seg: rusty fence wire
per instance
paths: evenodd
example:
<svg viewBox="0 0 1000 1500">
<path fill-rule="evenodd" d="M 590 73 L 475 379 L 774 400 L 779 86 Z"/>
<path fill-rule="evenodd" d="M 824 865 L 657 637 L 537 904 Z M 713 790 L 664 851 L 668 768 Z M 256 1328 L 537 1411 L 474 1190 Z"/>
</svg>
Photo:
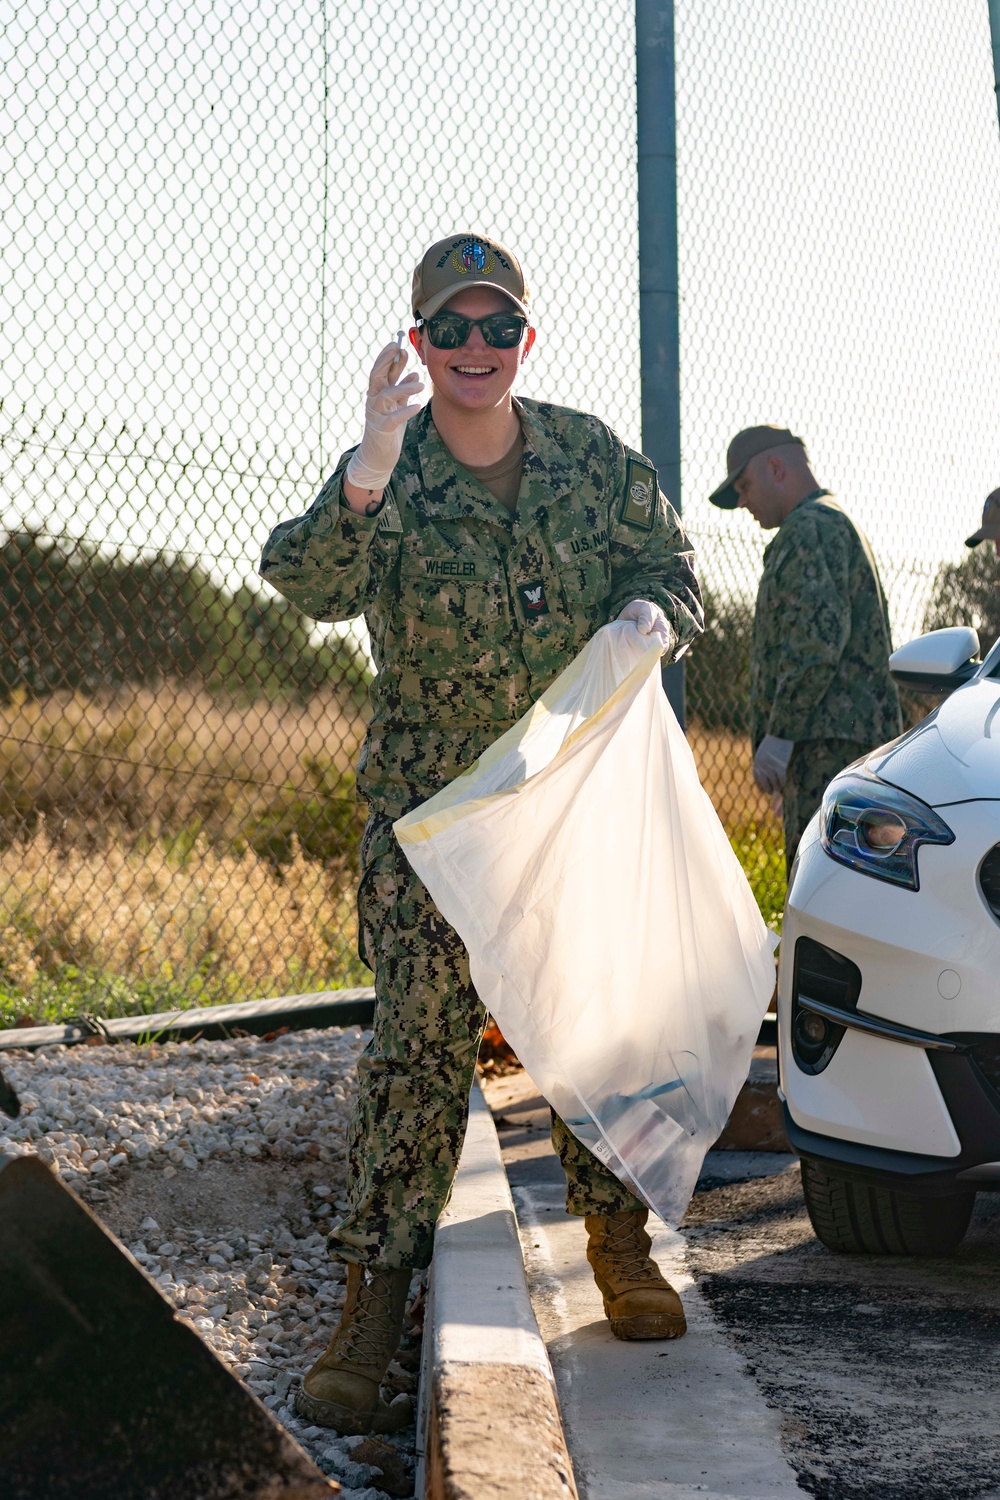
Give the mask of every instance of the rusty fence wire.
<svg viewBox="0 0 1000 1500">
<path fill-rule="evenodd" d="M 356 954 L 353 888 L 362 815 L 352 787 L 370 670 L 363 622 L 316 628 L 260 584 L 254 566 L 270 526 L 306 508 L 340 449 L 356 439 L 371 356 L 407 317 L 410 270 L 427 243 L 453 228 L 481 229 L 517 246 L 534 287 L 539 334 L 523 393 L 595 411 L 640 446 L 634 32 L 632 11 L 609 0 L 500 1 L 475 10 L 451 0 L 292 4 L 279 0 L 5 0 L 0 5 L 0 475 L 5 501 L 0 553 L 0 1022 L 288 993 L 368 980 Z M 781 421 L 805 436 L 818 474 L 868 531 L 883 569 L 897 640 L 954 619 L 997 634 L 995 559 L 961 547 L 998 475 L 992 394 L 1000 376 L 1000 288 L 991 266 L 1000 228 L 1000 172 L 986 5 L 944 15 L 931 3 L 740 0 L 735 5 L 676 3 L 684 515 L 700 554 L 710 626 L 688 661 L 689 734 L 708 786 L 772 923 L 784 894 L 780 829 L 750 783 L 745 711 L 748 634 L 763 542 L 747 516 L 713 513 L 705 498 L 720 480 L 728 437 L 752 421 Z"/>
</svg>

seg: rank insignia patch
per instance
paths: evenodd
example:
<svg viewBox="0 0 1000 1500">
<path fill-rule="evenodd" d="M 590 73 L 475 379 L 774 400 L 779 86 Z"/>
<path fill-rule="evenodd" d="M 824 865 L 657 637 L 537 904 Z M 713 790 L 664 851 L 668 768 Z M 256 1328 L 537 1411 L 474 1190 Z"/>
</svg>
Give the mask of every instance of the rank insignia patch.
<svg viewBox="0 0 1000 1500">
<path fill-rule="evenodd" d="M 628 459 L 625 490 L 620 511 L 620 520 L 627 525 L 646 531 L 652 530 L 656 514 L 658 488 L 656 471 L 650 467 L 633 459 Z"/>
<path fill-rule="evenodd" d="M 534 581 L 516 586 L 527 616 L 538 616 L 550 613 L 548 603 L 545 597 L 544 584 L 542 580 L 534 580 Z"/>
<path fill-rule="evenodd" d="M 401 533 L 403 529 L 399 512 L 394 500 L 389 496 L 386 501 L 384 508 L 378 524 L 377 530 L 388 533 Z"/>
</svg>

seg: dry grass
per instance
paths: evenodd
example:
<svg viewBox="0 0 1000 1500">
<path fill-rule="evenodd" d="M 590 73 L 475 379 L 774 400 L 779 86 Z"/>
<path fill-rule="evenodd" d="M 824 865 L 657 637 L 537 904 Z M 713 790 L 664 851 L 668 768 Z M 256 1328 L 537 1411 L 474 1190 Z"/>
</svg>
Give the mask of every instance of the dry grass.
<svg viewBox="0 0 1000 1500">
<path fill-rule="evenodd" d="M 91 698 L 72 693 L 0 706 L 0 1025 L 21 1010 L 49 1019 L 84 1008 L 110 1013 L 278 994 L 368 980 L 356 957 L 351 860 L 360 820 L 349 775 L 364 729 L 363 720 L 331 691 L 302 704 L 236 704 L 188 689 L 166 687 Z M 324 859 L 306 858 L 302 848 L 315 834 Z"/>
<path fill-rule="evenodd" d="M 109 827 L 156 836 L 183 828 L 200 828 L 214 841 L 233 840 L 249 821 L 267 811 L 279 790 L 306 790 L 308 761 L 317 756 L 338 772 L 349 772 L 364 732 L 363 720 L 331 691 L 301 704 L 231 703 L 182 687 L 136 688 L 98 698 L 61 692 L 39 700 L 16 700 L 0 707 L 0 839 L 31 832 L 40 813 L 52 832 L 70 845 L 92 845 Z"/>
<path fill-rule="evenodd" d="M 708 793 L 721 820 L 728 829 L 751 822 L 762 825 L 770 823 L 780 826 L 780 821 L 772 811 L 769 798 L 755 787 L 752 775 L 752 752 L 749 737 L 713 730 L 705 730 L 696 723 L 688 726 L 687 734 L 703 785 Z"/>
<path fill-rule="evenodd" d="M 158 847 L 129 851 L 115 845 L 99 850 L 68 849 L 50 839 L 44 827 L 33 838 L 0 852 L 0 1009 L 40 1009 L 50 1017 L 69 1009 L 147 1011 L 160 1006 L 275 995 L 345 983 L 366 982 L 354 953 L 355 925 L 352 894 L 339 878 L 299 853 L 279 873 L 251 852 L 237 856 L 219 852 L 200 841 L 180 859 Z M 109 975 L 117 999 L 109 1005 Z"/>
<path fill-rule="evenodd" d="M 368 982 L 371 977 L 357 959 L 352 858 L 361 820 L 351 804 L 340 808 L 317 844 L 324 860 L 305 857 L 302 842 L 334 803 L 351 797 L 349 774 L 363 730 L 361 718 L 330 693 L 303 704 L 238 705 L 185 689 L 137 690 L 101 699 L 65 694 L 0 707 L 0 1024 L 9 1024 L 20 1011 L 50 1020 L 85 1008 L 105 1013 L 135 1012 Z M 767 919 L 778 925 L 784 889 L 780 826 L 752 781 L 748 740 L 691 726 L 690 739 L 703 781 L 732 839 Z M 270 817 L 268 840 L 251 847 L 247 834 Z M 316 761 L 329 770 L 317 783 Z"/>
<path fill-rule="evenodd" d="M 776 930 L 780 930 L 786 887 L 783 832 L 780 817 L 774 813 L 769 797 L 758 791 L 753 782 L 751 745 L 748 737 L 719 731 L 709 731 L 696 724 L 688 725 L 688 736 L 701 779 L 725 828 L 749 881 L 765 921 Z"/>
</svg>

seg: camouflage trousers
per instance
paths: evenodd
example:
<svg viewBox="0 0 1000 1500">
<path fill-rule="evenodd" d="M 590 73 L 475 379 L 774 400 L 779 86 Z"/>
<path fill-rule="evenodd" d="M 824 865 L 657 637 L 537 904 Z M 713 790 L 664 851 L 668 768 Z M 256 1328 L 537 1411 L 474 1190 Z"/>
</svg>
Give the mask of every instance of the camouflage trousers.
<svg viewBox="0 0 1000 1500">
<path fill-rule="evenodd" d="M 866 753 L 870 746 L 849 739 L 811 739 L 797 742 L 792 753 L 783 794 L 783 819 L 785 843 L 786 869 L 789 873 L 799 843 L 809 821 L 820 805 L 827 783 L 843 768 Z"/>
<path fill-rule="evenodd" d="M 358 1096 L 350 1124 L 348 1212 L 330 1238 L 331 1253 L 337 1260 L 421 1268 L 430 1263 L 435 1225 L 449 1195 L 464 1138 L 476 1059 L 486 1013 L 471 983 L 467 951 L 409 865 L 385 816 L 371 815 L 362 842 L 362 874 L 358 892 L 359 950 L 375 974 L 376 1000 L 373 1035 L 358 1062 Z M 635 1211 L 643 1205 L 557 1120 L 552 1137 L 568 1178 L 567 1209 L 575 1214 Z"/>
</svg>

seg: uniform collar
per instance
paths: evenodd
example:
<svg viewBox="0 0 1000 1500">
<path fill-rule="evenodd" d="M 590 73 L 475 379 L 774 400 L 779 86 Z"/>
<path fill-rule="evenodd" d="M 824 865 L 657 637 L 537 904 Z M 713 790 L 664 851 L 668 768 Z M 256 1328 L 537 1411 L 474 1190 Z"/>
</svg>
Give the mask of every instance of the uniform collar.
<svg viewBox="0 0 1000 1500">
<path fill-rule="evenodd" d="M 819 487 L 802 498 L 793 508 L 782 525 L 784 525 L 812 502 L 825 498 L 832 498 L 832 491 Z"/>
<path fill-rule="evenodd" d="M 804 512 L 811 503 L 824 498 L 833 499 L 832 492 L 823 488 L 818 488 L 798 502 L 778 528 L 766 546 L 763 555 L 766 559 L 773 549 L 777 549 L 777 544 L 783 536 L 787 538 L 790 530 L 795 530 L 790 525 L 794 518 Z"/>
<path fill-rule="evenodd" d="M 514 397 L 514 406 L 522 426 L 525 443 L 524 465 L 513 534 L 516 540 L 542 518 L 546 509 L 576 488 L 579 483 L 578 467 L 546 429 L 536 403 L 520 401 Z"/>
<path fill-rule="evenodd" d="M 428 515 L 450 520 L 485 516 L 510 526 L 510 511 L 454 460 L 432 421 L 429 403 L 408 427 L 403 456 L 409 474 L 402 477 L 408 493 L 414 480 L 421 493 L 421 507 Z M 514 526 L 515 537 L 531 527 L 544 509 L 575 488 L 579 478 L 576 465 L 545 428 L 535 402 L 524 403 L 515 398 L 513 404 L 524 434 L 524 465 Z"/>
<path fill-rule="evenodd" d="M 428 404 L 409 425 L 402 454 L 407 472 L 402 479 L 410 501 L 416 502 L 418 493 L 420 509 L 429 517 L 449 520 L 477 518 L 500 522 L 510 528 L 510 512 L 455 460 L 441 438 L 433 422 Z"/>
</svg>

